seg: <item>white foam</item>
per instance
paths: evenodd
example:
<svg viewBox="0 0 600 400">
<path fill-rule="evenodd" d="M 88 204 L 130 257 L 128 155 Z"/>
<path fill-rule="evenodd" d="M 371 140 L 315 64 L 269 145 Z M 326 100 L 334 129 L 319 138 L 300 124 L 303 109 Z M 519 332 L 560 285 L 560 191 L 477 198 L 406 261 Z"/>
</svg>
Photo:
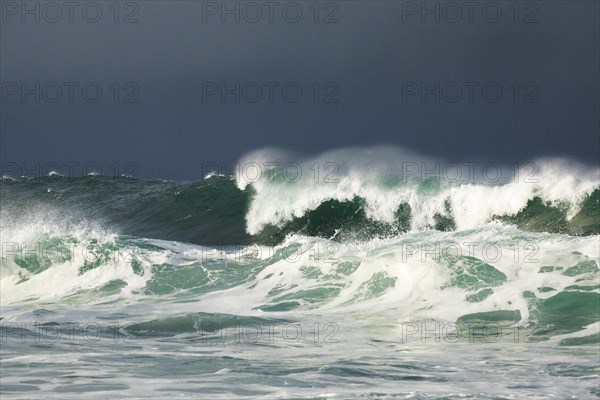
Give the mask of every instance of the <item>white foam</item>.
<svg viewBox="0 0 600 400">
<path fill-rule="evenodd" d="M 373 219 L 390 223 L 394 223 L 394 214 L 401 203 L 409 203 L 412 213 L 412 230 L 419 230 L 433 225 L 435 213 L 446 214 L 445 203 L 449 199 L 457 229 L 471 229 L 489 222 L 494 216 L 515 214 L 526 206 L 527 201 L 538 195 L 545 202 L 568 207 L 567 217 L 571 218 L 577 213 L 580 202 L 600 185 L 600 169 L 589 168 L 563 159 L 543 159 L 523 165 L 515 174 L 514 167 L 500 168 L 506 178 L 503 183 L 491 184 L 485 180 L 484 162 L 479 164 L 482 170 L 475 170 L 468 182 L 454 182 L 445 169 L 449 164 L 392 147 L 338 150 L 312 158 L 293 159 L 289 154 L 279 151 L 265 150 L 252 153 L 242 159 L 239 164 L 265 166 L 277 163 L 279 169 L 293 164 L 302 171 L 301 179 L 269 179 L 264 171 L 261 179 L 245 176 L 243 169 L 236 178 L 241 190 L 250 185 L 256 190 L 246 217 L 248 234 L 257 234 L 268 225 L 280 226 L 315 209 L 326 200 L 349 201 L 356 196 L 365 199 L 367 216 Z M 429 188 L 431 174 L 426 171 L 429 166 L 442 173 L 439 184 Z M 394 176 L 400 177 L 400 183 L 389 185 L 384 180 Z M 406 172 L 408 167 L 415 166 L 419 170 Z"/>
</svg>

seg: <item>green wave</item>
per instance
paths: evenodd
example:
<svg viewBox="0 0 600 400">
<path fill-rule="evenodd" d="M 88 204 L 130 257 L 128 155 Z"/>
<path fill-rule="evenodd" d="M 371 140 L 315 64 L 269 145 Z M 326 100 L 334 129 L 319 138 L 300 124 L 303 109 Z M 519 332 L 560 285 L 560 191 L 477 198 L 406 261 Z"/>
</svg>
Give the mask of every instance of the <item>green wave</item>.
<svg viewBox="0 0 600 400">
<path fill-rule="evenodd" d="M 63 223 L 80 224 L 92 221 L 124 235 L 181 241 L 209 245 L 276 244 L 282 242 L 286 236 L 293 233 L 311 236 L 329 238 L 342 242 L 395 236 L 410 231 L 414 217 L 412 208 L 405 202 L 397 208 L 393 222 L 384 222 L 368 218 L 366 199 L 357 196 L 347 202 L 327 198 L 315 208 L 283 224 L 270 224 L 254 236 L 246 232 L 246 216 L 254 194 L 252 185 L 241 191 L 232 178 L 214 177 L 201 182 L 182 183 L 158 181 L 144 181 L 127 178 L 116 179 L 96 176 L 73 179 L 53 176 L 19 181 L 0 180 L 0 192 L 4 225 L 14 228 L 28 223 L 27 218 L 52 213 Z M 531 198 L 524 207 L 514 215 L 499 215 L 489 219 L 515 225 L 524 231 L 556 233 L 582 236 L 600 234 L 600 188 L 582 200 L 576 215 L 572 219 L 567 218 L 568 206 L 546 203 L 539 197 Z M 421 228 L 443 231 L 455 231 L 456 225 L 453 208 L 457 206 L 446 199 L 443 211 L 434 214 L 432 223 Z M 29 268 L 45 268 L 43 264 Z M 45 223 L 33 220 L 28 222 L 39 224 Z"/>
</svg>

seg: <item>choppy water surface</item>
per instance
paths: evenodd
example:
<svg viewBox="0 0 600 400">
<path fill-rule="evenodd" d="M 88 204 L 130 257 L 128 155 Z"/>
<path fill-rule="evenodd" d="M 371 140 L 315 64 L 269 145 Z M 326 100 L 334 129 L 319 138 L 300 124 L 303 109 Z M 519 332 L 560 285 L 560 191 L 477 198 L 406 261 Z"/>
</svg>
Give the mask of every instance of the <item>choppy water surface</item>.
<svg viewBox="0 0 600 400">
<path fill-rule="evenodd" d="M 4 179 L 0 184 L 2 203 L 2 253 L 0 293 L 2 319 L 1 388 L 2 398 L 326 398 L 594 398 L 599 396 L 600 328 L 599 228 L 600 202 L 597 172 L 544 163 L 537 182 L 447 182 L 428 179 L 401 180 L 387 175 L 360 174 L 348 169 L 334 182 L 287 181 L 275 173 L 266 181 L 242 185 L 236 178 L 214 176 L 199 183 L 180 183 L 94 176 L 73 179 L 57 176 L 29 179 Z"/>
</svg>

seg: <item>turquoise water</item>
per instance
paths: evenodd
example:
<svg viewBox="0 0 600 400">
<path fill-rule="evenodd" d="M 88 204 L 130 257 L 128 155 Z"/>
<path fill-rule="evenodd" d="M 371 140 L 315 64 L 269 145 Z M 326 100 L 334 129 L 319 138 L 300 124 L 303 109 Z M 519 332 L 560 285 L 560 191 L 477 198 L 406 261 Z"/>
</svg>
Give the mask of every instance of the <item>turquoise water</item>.
<svg viewBox="0 0 600 400">
<path fill-rule="evenodd" d="M 532 185 L 475 183 L 403 182 L 388 177 L 354 180 L 351 172 L 332 185 L 288 184 L 277 179 L 246 185 L 227 177 L 213 177 L 197 184 L 93 176 L 74 179 L 56 176 L 2 181 L 2 250 L 0 290 L 2 326 L 0 390 L 3 398 L 392 398 L 595 398 L 599 396 L 600 326 L 600 220 L 598 180 L 562 173 Z"/>
</svg>

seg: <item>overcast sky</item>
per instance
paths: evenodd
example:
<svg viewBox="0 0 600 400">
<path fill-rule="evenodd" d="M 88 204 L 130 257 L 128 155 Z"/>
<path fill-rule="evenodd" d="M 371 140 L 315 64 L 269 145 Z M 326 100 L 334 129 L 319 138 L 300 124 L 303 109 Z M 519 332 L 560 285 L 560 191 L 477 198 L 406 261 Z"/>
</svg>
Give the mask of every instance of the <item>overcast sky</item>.
<svg viewBox="0 0 600 400">
<path fill-rule="evenodd" d="M 542 1 L 536 2 L 482 1 L 473 7 L 457 2 L 350 1 L 240 2 L 164 1 L 121 1 L 116 8 L 113 1 L 83 2 L 70 6 L 60 3 L 1 1 L 1 163 L 23 163 L 30 168 L 36 163 L 95 162 L 104 166 L 136 163 L 135 175 L 142 178 L 201 179 L 203 161 L 233 163 L 249 151 L 274 146 L 310 155 L 341 147 L 392 144 L 451 160 L 525 161 L 541 156 L 562 155 L 597 164 L 600 145 L 599 1 Z"/>
</svg>

